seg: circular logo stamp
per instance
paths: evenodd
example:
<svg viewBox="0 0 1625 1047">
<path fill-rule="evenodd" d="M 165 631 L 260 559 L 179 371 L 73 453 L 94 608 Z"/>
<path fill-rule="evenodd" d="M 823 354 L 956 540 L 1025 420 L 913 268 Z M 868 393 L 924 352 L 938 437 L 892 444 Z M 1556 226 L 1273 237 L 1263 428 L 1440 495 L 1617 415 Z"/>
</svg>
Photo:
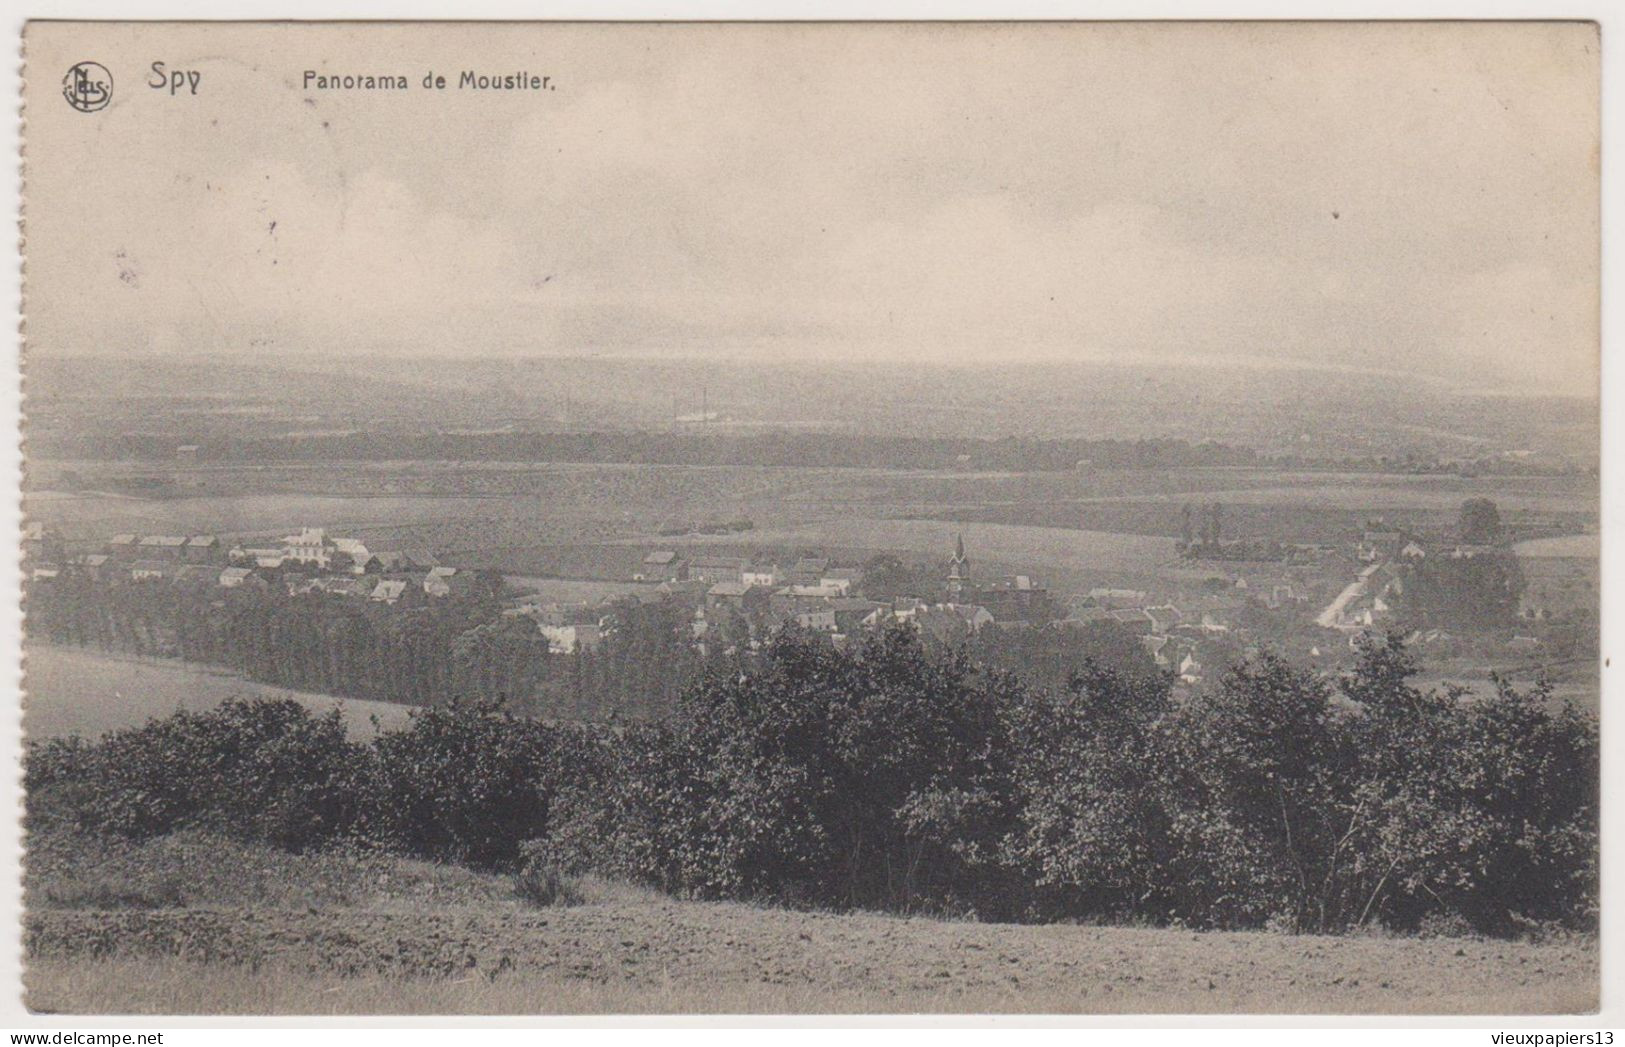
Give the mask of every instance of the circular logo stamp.
<svg viewBox="0 0 1625 1047">
<path fill-rule="evenodd" d="M 86 61 L 73 65 L 63 79 L 63 94 L 70 105 L 82 112 L 93 112 L 104 108 L 112 97 L 113 83 L 111 75 L 105 67 L 96 62 Z"/>
</svg>

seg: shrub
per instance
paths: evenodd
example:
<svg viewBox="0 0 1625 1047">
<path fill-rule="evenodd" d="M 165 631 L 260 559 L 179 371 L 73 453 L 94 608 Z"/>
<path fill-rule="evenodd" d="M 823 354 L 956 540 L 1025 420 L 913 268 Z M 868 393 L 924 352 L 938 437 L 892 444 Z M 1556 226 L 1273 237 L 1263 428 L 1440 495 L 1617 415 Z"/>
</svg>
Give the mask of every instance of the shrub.
<svg viewBox="0 0 1625 1047">
<path fill-rule="evenodd" d="M 518 865 L 520 842 L 545 835 L 549 800 L 554 787 L 553 730 L 539 723 L 517 719 L 488 703 L 461 702 L 415 711 L 409 728 L 382 735 L 374 741 L 374 774 L 370 782 L 367 830 L 371 838 L 404 854 L 483 869 L 508 869 Z"/>
<path fill-rule="evenodd" d="M 180 712 L 137 728 L 113 732 L 94 744 L 52 741 L 31 747 L 28 757 L 28 800 L 30 816 L 56 811 L 82 829 L 139 839 L 164 834 L 183 827 L 207 827 L 237 838 L 265 840 L 291 850 L 302 850 L 348 830 L 357 820 L 362 791 L 357 778 L 366 774 L 366 750 L 347 741 L 337 710 L 318 717 L 293 700 L 232 700 L 204 713 Z"/>
<path fill-rule="evenodd" d="M 1156 677 L 1131 678 L 1090 663 L 1061 694 L 1036 693 L 1014 709 L 1010 742 L 1013 755 L 1016 825 L 1004 842 L 1005 853 L 1038 893 L 1034 901 L 1046 915 L 1085 916 L 1165 912 L 1173 899 L 1168 879 L 1172 860 L 1169 765 L 1164 719 L 1172 709 L 1167 681 Z"/>
<path fill-rule="evenodd" d="M 514 892 L 523 900 L 538 907 L 569 906 L 580 904 L 583 898 L 578 879 L 565 873 L 557 861 L 553 859 L 545 842 L 535 841 L 522 847 L 523 861 L 519 872 L 513 876 Z"/>
<path fill-rule="evenodd" d="M 550 806 L 548 838 L 554 858 L 569 873 L 593 872 L 608 879 L 631 882 L 673 894 L 692 893 L 693 841 L 699 833 L 696 766 L 683 758 L 675 730 L 668 724 L 632 724 L 619 731 L 581 729 L 560 738 L 566 755 L 560 762 L 571 771 L 561 776 Z"/>
<path fill-rule="evenodd" d="M 1311 672 L 1294 668 L 1275 655 L 1263 653 L 1234 665 L 1214 690 L 1198 697 L 1174 723 L 1177 733 L 1172 754 L 1182 783 L 1175 826 L 1180 902 L 1188 918 L 1221 926 L 1261 926 L 1270 922 L 1323 931 L 1339 921 L 1340 886 L 1335 870 L 1350 756 L 1325 682 Z"/>
<path fill-rule="evenodd" d="M 601 734 L 585 745 L 577 779 L 562 784 L 554 799 L 551 835 L 566 868 L 624 879 L 689 896 L 774 900 L 797 905 L 952 910 L 995 907 L 1004 885 L 999 843 L 1008 820 L 1007 746 L 999 743 L 1004 681 L 979 674 L 961 654 L 929 658 L 912 632 L 896 630 L 872 637 L 851 654 L 838 653 L 823 639 L 791 630 L 779 636 L 760 655 L 713 664 L 667 722 Z"/>
</svg>

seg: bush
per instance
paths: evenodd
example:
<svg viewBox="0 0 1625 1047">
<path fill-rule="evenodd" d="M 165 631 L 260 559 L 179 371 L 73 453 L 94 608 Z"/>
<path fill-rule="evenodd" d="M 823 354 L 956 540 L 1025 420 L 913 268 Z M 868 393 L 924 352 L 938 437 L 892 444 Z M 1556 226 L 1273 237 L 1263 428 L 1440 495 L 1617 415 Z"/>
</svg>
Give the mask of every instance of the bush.
<svg viewBox="0 0 1625 1047">
<path fill-rule="evenodd" d="M 1401 931 L 1450 926 L 1503 935 L 1550 923 L 1579 928 L 1594 926 L 1597 912 L 1598 741 L 1595 721 L 1568 707 L 1555 713 L 1543 684 L 1523 693 L 1499 680 L 1493 694 L 1477 698 L 1458 688 L 1423 692 L 1409 683 L 1419 667 L 1396 638 L 1364 643 L 1355 669 L 1334 684 L 1265 653 L 1236 664 L 1217 687 L 1174 711 L 1155 691 L 1098 670 L 1061 697 L 1034 696 L 1023 708 L 1010 741 L 1020 758 L 1014 783 L 1019 816 L 1007 848 L 1044 914 L 1146 917 L 1210 927 L 1261 927 L 1336 932 L 1376 923 Z"/>
<path fill-rule="evenodd" d="M 1050 916 L 1130 916 L 1167 911 L 1173 901 L 1168 876 L 1173 859 L 1165 719 L 1172 709 L 1168 683 L 1157 677 L 1127 677 L 1091 663 L 1060 694 L 1034 693 L 1013 711 L 1011 749 L 1022 757 L 1014 762 L 1016 825 L 1004 842 L 1004 854 L 1035 890 L 1037 911 Z"/>
<path fill-rule="evenodd" d="M 1001 705 L 1015 689 L 1005 678 L 982 675 L 961 653 L 929 659 L 912 630 L 893 629 L 868 638 L 852 655 L 840 654 L 816 637 L 789 631 L 778 638 L 758 661 L 711 677 L 684 697 L 674 738 L 681 768 L 693 768 L 694 780 L 677 793 L 690 844 L 679 865 L 687 887 L 704 896 L 772 898 L 797 904 L 910 910 L 973 907 L 999 885 L 997 844 L 1009 824 L 1008 760 L 1014 756 L 1004 741 Z"/>
<path fill-rule="evenodd" d="M 560 865 L 552 858 L 544 842 L 532 842 L 521 849 L 525 856 L 520 871 L 512 877 L 515 893 L 523 900 L 538 907 L 569 906 L 580 904 L 583 899 L 578 880 L 564 872 Z"/>
<path fill-rule="evenodd" d="M 369 785 L 367 832 L 375 840 L 406 855 L 486 869 L 511 869 L 519 863 L 519 842 L 545 835 L 550 797 L 554 787 L 553 730 L 541 724 L 516 718 L 487 703 L 459 702 L 452 705 L 415 711 L 409 728 L 380 736 L 373 744 L 374 773 Z"/>
<path fill-rule="evenodd" d="M 593 872 L 605 878 L 652 887 L 670 894 L 691 893 L 692 841 L 698 827 L 690 823 L 695 811 L 696 768 L 683 759 L 675 730 L 668 724 L 630 724 L 619 733 L 584 729 L 561 740 L 568 754 L 560 762 L 572 771 L 561 779 L 550 806 L 548 839 L 554 859 L 569 873 Z"/>
<path fill-rule="evenodd" d="M 138 839 L 165 834 L 184 827 L 210 828 L 235 838 L 264 840 L 286 849 L 303 850 L 349 830 L 359 817 L 368 760 L 365 748 L 348 742 L 337 710 L 318 717 L 293 700 L 230 700 L 204 713 L 180 712 L 137 728 L 112 732 L 94 745 L 75 740 L 46 742 L 32 746 L 26 759 L 29 815 L 59 813 L 81 829 Z"/>
</svg>

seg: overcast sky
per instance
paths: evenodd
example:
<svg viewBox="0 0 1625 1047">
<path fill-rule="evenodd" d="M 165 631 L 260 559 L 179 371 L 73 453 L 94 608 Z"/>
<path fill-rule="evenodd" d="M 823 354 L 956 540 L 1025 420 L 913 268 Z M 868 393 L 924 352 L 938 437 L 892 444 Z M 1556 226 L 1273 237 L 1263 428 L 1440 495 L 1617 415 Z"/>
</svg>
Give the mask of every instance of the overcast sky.
<svg viewBox="0 0 1625 1047">
<path fill-rule="evenodd" d="M 1597 361 L 1597 39 L 1589 25 L 382 27 L 43 26 L 31 26 L 27 49 L 27 316 L 30 351 L 491 355 L 596 353 L 988 361 L 1136 356 L 1239 359 L 1421 372 L 1463 386 L 1594 393 Z M 430 70 L 545 73 L 559 85 L 551 92 L 426 92 L 418 84 Z M 76 113 L 60 95 L 61 74 L 86 58 L 113 71 L 114 101 L 99 113 Z M 304 90 L 303 70 L 406 75 L 410 92 Z M 197 96 L 147 88 L 153 60 L 202 73 Z"/>
</svg>

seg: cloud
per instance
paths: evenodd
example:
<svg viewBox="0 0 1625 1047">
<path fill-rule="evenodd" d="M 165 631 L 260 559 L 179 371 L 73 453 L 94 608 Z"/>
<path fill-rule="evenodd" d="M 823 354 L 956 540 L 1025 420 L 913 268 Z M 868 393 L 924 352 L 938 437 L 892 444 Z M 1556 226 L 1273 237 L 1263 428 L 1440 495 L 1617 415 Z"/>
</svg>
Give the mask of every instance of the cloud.
<svg viewBox="0 0 1625 1047">
<path fill-rule="evenodd" d="M 259 83 L 256 111 L 165 110 L 146 124 L 110 120 L 92 147 L 52 109 L 30 119 L 30 232 L 31 336 L 42 345 L 214 349 L 251 340 L 268 351 L 459 354 L 603 351 L 1007 359 L 1085 354 L 1207 355 L 1422 371 L 1452 379 L 1592 388 L 1597 360 L 1596 36 L 1583 26 L 1458 24 L 1429 26 L 553 27 L 540 36 L 520 26 L 480 39 L 517 41 L 514 62 L 550 70 L 563 87 L 547 97 L 319 95 L 305 102 L 241 56 L 255 53 L 253 29 L 207 37 L 224 58 L 207 75 Z M 402 69 L 446 65 L 445 42 L 404 32 L 394 39 Z"/>
</svg>

